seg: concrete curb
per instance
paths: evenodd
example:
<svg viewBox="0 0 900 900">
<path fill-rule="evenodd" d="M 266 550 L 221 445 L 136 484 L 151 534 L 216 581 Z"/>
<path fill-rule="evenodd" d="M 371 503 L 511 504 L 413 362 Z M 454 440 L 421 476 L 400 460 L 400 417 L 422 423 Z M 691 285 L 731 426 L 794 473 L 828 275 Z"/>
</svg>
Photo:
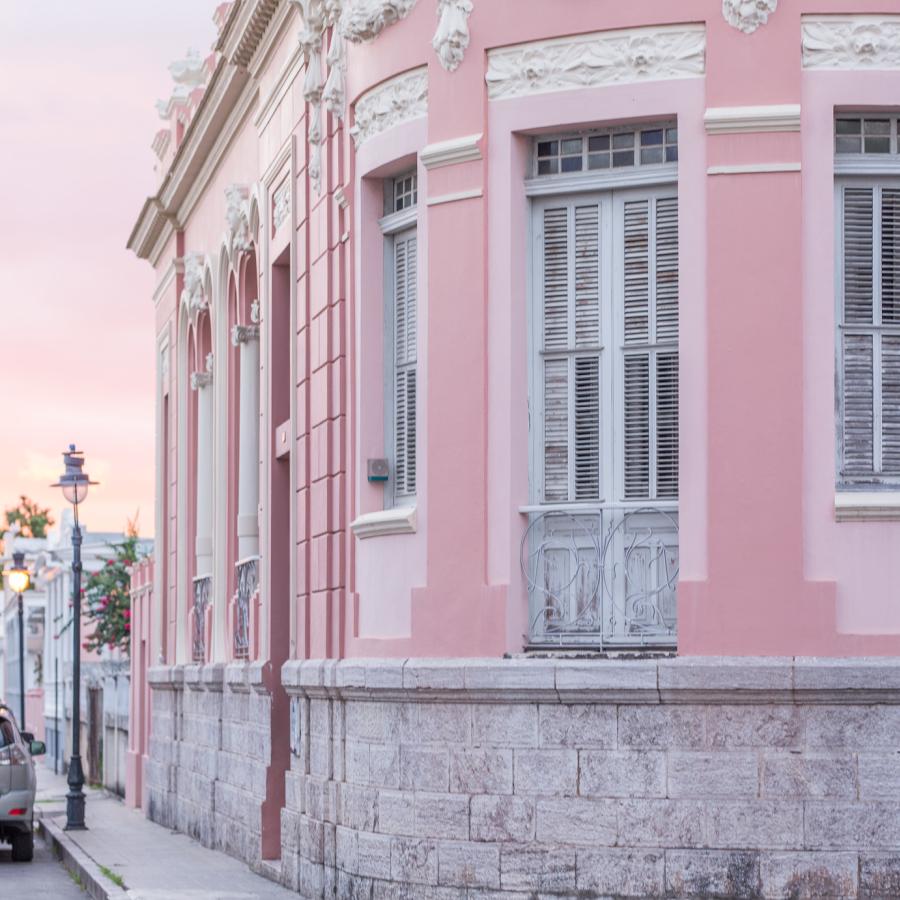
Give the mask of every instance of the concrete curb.
<svg viewBox="0 0 900 900">
<path fill-rule="evenodd" d="M 39 832 L 56 858 L 60 860 L 69 872 L 78 876 L 85 891 L 95 900 L 114 900 L 128 897 L 128 893 L 107 878 L 101 871 L 97 863 L 83 850 L 73 840 L 55 820 L 41 816 L 36 819 Z"/>
</svg>

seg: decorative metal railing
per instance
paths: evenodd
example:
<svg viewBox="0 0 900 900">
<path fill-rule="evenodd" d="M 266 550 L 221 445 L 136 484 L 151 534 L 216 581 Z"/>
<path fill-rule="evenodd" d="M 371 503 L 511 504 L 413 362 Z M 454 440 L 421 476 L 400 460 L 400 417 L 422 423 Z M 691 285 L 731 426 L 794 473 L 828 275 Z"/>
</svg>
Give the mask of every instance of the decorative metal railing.
<svg viewBox="0 0 900 900">
<path fill-rule="evenodd" d="M 678 574 L 678 538 L 677 509 L 659 506 L 605 507 L 594 510 L 589 508 L 541 510 L 533 507 L 527 510 L 531 520 L 521 543 L 521 565 L 531 599 L 530 645 L 615 647 L 674 647 L 677 638 L 676 597 Z"/>
<path fill-rule="evenodd" d="M 248 658 L 250 649 L 250 620 L 252 599 L 258 588 L 259 557 L 251 557 L 236 563 L 237 587 L 234 600 L 234 656 L 241 659 Z"/>
<path fill-rule="evenodd" d="M 202 663 L 206 661 L 206 610 L 208 606 L 211 594 L 212 576 L 201 576 L 193 579 L 193 609 L 194 613 L 192 643 L 192 658 L 194 662 Z"/>
</svg>

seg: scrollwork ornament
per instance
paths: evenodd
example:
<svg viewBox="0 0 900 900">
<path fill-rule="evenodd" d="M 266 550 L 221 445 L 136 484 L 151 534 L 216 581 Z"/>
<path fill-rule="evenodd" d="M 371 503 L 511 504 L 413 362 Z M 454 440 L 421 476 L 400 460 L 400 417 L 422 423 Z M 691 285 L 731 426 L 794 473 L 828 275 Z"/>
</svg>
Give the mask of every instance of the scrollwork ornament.
<svg viewBox="0 0 900 900">
<path fill-rule="evenodd" d="M 352 43 L 361 43 L 373 40 L 387 27 L 405 18 L 416 4 L 417 0 L 347 0 L 341 19 L 341 30 L 345 38 Z"/>
<path fill-rule="evenodd" d="M 750 34 L 754 32 L 761 26 L 766 24 L 770 15 L 775 12 L 779 0 L 723 0 L 723 16 L 729 24 L 746 34 Z"/>
<path fill-rule="evenodd" d="M 848 17 L 829 16 L 804 18 L 802 24 L 802 54 L 803 66 L 808 69 L 842 69 L 849 70 L 872 69 L 900 69 L 900 16 L 856 16 Z"/>
<path fill-rule="evenodd" d="M 432 44 L 444 68 L 451 72 L 455 71 L 461 63 L 470 41 L 468 19 L 473 9 L 472 0 L 438 0 L 438 10 L 439 22 Z"/>
<path fill-rule="evenodd" d="M 207 309 L 208 299 L 205 295 L 203 286 L 204 266 L 204 257 L 202 253 L 196 252 L 190 252 L 184 256 L 184 265 L 183 288 L 181 295 L 181 303 L 186 306 L 191 314 Z"/>
</svg>

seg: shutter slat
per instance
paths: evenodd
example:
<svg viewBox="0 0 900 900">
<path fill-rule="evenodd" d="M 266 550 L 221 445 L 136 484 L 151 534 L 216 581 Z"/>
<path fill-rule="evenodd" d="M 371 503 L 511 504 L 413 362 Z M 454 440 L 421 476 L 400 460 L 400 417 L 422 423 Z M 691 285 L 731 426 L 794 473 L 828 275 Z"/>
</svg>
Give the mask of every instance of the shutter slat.
<svg viewBox="0 0 900 900">
<path fill-rule="evenodd" d="M 872 473 L 874 466 L 874 430 L 873 339 L 872 335 L 861 335 L 845 334 L 843 342 L 843 468 L 846 475 L 863 475 Z"/>
<path fill-rule="evenodd" d="M 848 188 L 844 188 L 843 220 L 844 290 L 844 321 L 848 323 L 873 324 L 873 192 L 871 188 Z"/>
<path fill-rule="evenodd" d="M 658 342 L 677 342 L 679 322 L 678 213 L 677 197 L 668 197 L 657 200 L 655 241 L 656 275 L 655 291 L 656 305 L 656 338 Z"/>
<path fill-rule="evenodd" d="M 649 339 L 650 265 L 649 251 L 650 241 L 650 207 L 648 199 L 624 203 L 624 339 L 626 344 L 647 343 Z"/>
<path fill-rule="evenodd" d="M 650 391 L 649 354 L 628 354 L 624 360 L 624 382 L 623 389 L 624 411 L 624 499 L 647 499 L 650 495 Z"/>
<path fill-rule="evenodd" d="M 568 380 L 569 366 L 568 359 L 547 359 L 544 366 L 544 499 L 548 502 L 565 502 L 569 500 L 569 389 Z"/>
<path fill-rule="evenodd" d="M 569 342 L 569 212 L 568 207 L 548 209 L 544 210 L 543 255 L 543 310 L 544 350 L 566 350 Z"/>
<path fill-rule="evenodd" d="M 580 501 L 599 499 L 600 408 L 599 359 L 595 357 L 576 357 L 574 361 L 575 394 L 574 399 L 574 484 L 575 494 L 573 499 Z"/>
<path fill-rule="evenodd" d="M 679 438 L 678 440 L 679 402 L 678 352 L 674 353 L 658 353 L 656 360 L 656 371 L 657 471 L 657 498 L 677 499 L 678 488 Z"/>
<path fill-rule="evenodd" d="M 883 324 L 900 324 L 900 189 L 883 189 L 881 196 L 881 311 Z"/>
<path fill-rule="evenodd" d="M 882 475 L 900 476 L 900 335 L 891 334 L 882 336 L 882 375 L 881 379 L 882 399 Z"/>
<path fill-rule="evenodd" d="M 412 497 L 416 491 L 416 392 L 417 324 L 417 234 L 413 232 L 394 238 L 394 423 L 394 493 L 396 497 Z"/>
<path fill-rule="evenodd" d="M 576 347 L 597 346 L 600 340 L 600 276 L 599 243 L 600 209 L 596 203 L 589 206 L 579 206 L 575 208 L 575 340 Z"/>
</svg>

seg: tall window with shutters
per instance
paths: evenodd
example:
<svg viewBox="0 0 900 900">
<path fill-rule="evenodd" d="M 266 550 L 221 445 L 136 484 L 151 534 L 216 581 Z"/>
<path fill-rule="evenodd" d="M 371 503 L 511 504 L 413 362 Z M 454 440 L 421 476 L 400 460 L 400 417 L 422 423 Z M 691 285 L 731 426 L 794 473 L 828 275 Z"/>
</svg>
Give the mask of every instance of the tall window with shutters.
<svg viewBox="0 0 900 900">
<path fill-rule="evenodd" d="M 385 408 L 386 412 L 385 432 L 390 471 L 386 501 L 387 505 L 407 505 L 414 502 L 417 488 L 417 389 L 418 295 L 417 291 L 418 257 L 417 232 L 415 224 L 417 197 L 417 179 L 414 173 L 393 180 L 390 184 L 387 215 L 382 221 L 385 238 L 386 297 L 385 308 L 385 350 L 386 372 Z"/>
<path fill-rule="evenodd" d="M 898 118 L 868 114 L 859 117 L 843 116 L 836 119 L 836 208 L 838 252 L 837 292 L 839 325 L 837 342 L 838 398 L 838 487 L 847 490 L 900 489 L 900 155 L 898 151 Z"/>
<path fill-rule="evenodd" d="M 674 643 L 677 568 L 678 425 L 678 203 L 674 185 L 630 187 L 624 178 L 622 188 L 562 196 L 546 196 L 533 201 L 533 244 L 530 415 L 532 437 L 530 525 L 522 546 L 523 568 L 532 597 L 531 643 L 536 644 L 641 646 Z"/>
</svg>

